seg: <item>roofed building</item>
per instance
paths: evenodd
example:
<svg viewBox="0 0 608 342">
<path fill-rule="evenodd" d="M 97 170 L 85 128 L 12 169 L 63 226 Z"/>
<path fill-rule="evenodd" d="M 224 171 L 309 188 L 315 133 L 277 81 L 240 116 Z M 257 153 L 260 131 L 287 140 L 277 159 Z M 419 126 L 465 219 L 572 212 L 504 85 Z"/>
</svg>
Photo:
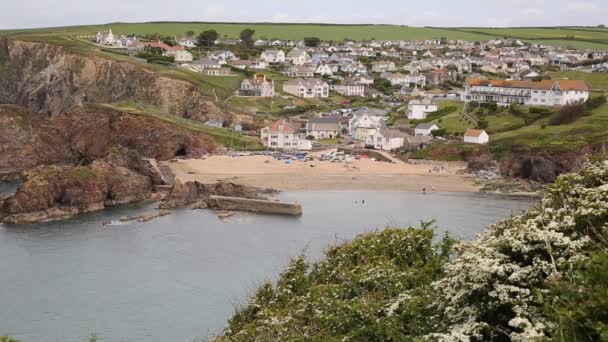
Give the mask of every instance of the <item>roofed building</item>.
<svg viewBox="0 0 608 342">
<path fill-rule="evenodd" d="M 495 103 L 502 105 L 518 104 L 523 105 L 560 106 L 573 103 L 584 102 L 588 100 L 589 96 L 589 87 L 584 80 L 545 80 L 538 82 L 522 81 L 488 80 L 471 78 L 466 83 L 463 98 L 465 102 Z"/>
</svg>

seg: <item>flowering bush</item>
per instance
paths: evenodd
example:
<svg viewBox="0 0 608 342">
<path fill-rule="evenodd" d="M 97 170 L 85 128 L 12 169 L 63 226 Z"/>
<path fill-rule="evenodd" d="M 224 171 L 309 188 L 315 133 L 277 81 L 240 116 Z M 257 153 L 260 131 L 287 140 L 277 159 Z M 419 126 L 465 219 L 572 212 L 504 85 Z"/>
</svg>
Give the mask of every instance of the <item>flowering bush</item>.
<svg viewBox="0 0 608 342">
<path fill-rule="evenodd" d="M 434 284 L 435 291 L 440 295 L 434 303 L 445 324 L 445 333 L 436 333 L 428 336 L 443 341 L 500 340 L 529 341 L 548 337 L 555 324 L 545 314 L 542 301 L 549 293 L 546 282 L 552 279 L 561 279 L 572 271 L 577 263 L 587 258 L 591 250 L 605 249 L 607 245 L 601 245 L 608 235 L 608 161 L 588 163 L 580 172 L 562 176 L 549 189 L 539 207 L 524 214 L 491 226 L 485 233 L 473 241 L 457 245 L 458 256 L 446 266 L 446 276 Z"/>
<path fill-rule="evenodd" d="M 349 243 L 327 249 L 325 260 L 311 265 L 302 257 L 295 258 L 274 287 L 270 282 L 261 286 L 250 302 L 230 320 L 220 341 L 284 341 L 301 340 L 324 341 L 477 341 L 600 340 L 608 338 L 608 303 L 605 283 L 606 257 L 608 246 L 608 161 L 595 161 L 587 164 L 580 172 L 562 176 L 548 189 L 545 197 L 537 208 L 491 226 L 473 241 L 456 244 L 446 236 L 440 244 L 433 245 L 433 233 L 427 224 L 420 229 L 391 229 L 361 236 Z M 450 251 L 456 252 L 450 260 Z"/>
</svg>

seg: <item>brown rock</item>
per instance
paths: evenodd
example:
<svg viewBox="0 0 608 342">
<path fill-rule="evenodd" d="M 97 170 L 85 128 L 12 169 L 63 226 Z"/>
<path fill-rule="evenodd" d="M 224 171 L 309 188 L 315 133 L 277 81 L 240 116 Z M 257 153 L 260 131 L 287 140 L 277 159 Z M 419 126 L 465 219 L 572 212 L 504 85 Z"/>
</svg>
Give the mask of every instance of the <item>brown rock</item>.
<svg viewBox="0 0 608 342">
<path fill-rule="evenodd" d="M 89 106 L 76 109 L 68 113 L 61 114 L 48 119 L 30 111 L 13 105 L 0 105 L 0 171 L 9 172 L 19 172 L 39 165 L 62 164 L 86 164 L 106 156 L 112 146 L 119 145 L 133 150 L 143 157 L 166 160 L 179 156 L 197 158 L 213 151 L 215 147 L 213 140 L 206 135 L 193 133 L 185 129 L 168 124 L 158 119 Z M 138 169 L 148 168 L 148 173 L 153 171 L 149 167 L 142 164 Z M 160 179 L 156 179 L 154 183 L 162 183 Z"/>
<path fill-rule="evenodd" d="M 153 178 L 131 168 L 136 162 L 137 155 L 133 152 L 120 147 L 114 147 L 106 158 L 95 161 L 87 166 L 40 166 L 25 172 L 25 179 L 14 195 L 5 200 L 0 209 L 0 221 L 11 223 L 29 223 L 72 216 L 76 214 L 99 210 L 111 206 L 139 201 L 149 198 L 152 191 Z"/>
<path fill-rule="evenodd" d="M 170 192 L 161 203 L 161 207 L 166 209 L 186 206 L 191 205 L 195 208 L 206 208 L 213 205 L 208 201 L 211 195 L 257 199 L 266 199 L 264 195 L 271 192 L 267 190 L 240 185 L 228 182 L 220 182 L 213 184 L 204 184 L 197 182 L 183 182 L 176 177 L 174 185 Z"/>
</svg>

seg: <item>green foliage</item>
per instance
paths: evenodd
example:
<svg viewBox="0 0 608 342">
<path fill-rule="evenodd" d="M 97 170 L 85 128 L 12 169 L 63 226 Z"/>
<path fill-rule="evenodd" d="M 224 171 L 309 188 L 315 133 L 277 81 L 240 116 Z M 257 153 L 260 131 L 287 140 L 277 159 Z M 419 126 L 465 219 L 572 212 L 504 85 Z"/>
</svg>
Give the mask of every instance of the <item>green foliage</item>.
<svg viewBox="0 0 608 342">
<path fill-rule="evenodd" d="M 395 90 L 395 89 L 389 81 L 385 79 L 378 77 L 377 76 L 374 80 L 373 87 L 374 88 L 379 91 L 386 95 L 391 95 Z"/>
<path fill-rule="evenodd" d="M 316 37 L 305 37 L 304 40 L 305 45 L 308 47 L 317 47 L 321 42 L 320 38 Z"/>
<path fill-rule="evenodd" d="M 488 120 L 478 120 L 476 129 L 487 129 L 489 125 Z"/>
<path fill-rule="evenodd" d="M 1 336 L 0 338 L 0 342 L 20 342 L 19 340 L 13 339 L 5 335 L 6 336 Z"/>
<path fill-rule="evenodd" d="M 331 247 L 326 252 L 326 259 L 310 265 L 302 256 L 294 258 L 288 267 L 281 275 L 276 285 L 263 284 L 253 296 L 249 304 L 235 314 L 219 341 L 273 340 L 292 341 L 300 340 L 325 341 L 353 340 L 358 341 L 397 341 L 410 340 L 432 330 L 432 320 L 427 319 L 432 312 L 430 291 L 432 282 L 441 276 L 443 264 L 448 260 L 454 240 L 446 236 L 439 244 L 433 244 L 434 233 L 429 228 L 430 223 L 424 223 L 422 229 L 387 229 L 381 232 L 365 234 L 348 243 Z"/>
<path fill-rule="evenodd" d="M 582 117 L 589 114 L 585 105 L 586 104 L 579 103 L 575 104 L 568 104 L 560 108 L 560 110 L 551 116 L 548 123 L 553 126 L 570 124 Z"/>
<path fill-rule="evenodd" d="M 201 32 L 197 38 L 199 47 L 210 47 L 214 45 L 216 40 L 219 38 L 219 33 L 215 30 L 208 30 Z"/>
<path fill-rule="evenodd" d="M 549 287 L 550 291 L 544 304 L 548 315 L 557 324 L 553 330 L 554 339 L 558 341 L 608 341 L 608 285 L 608 255 L 604 253 L 595 253 L 587 260 L 578 264 L 567 277 L 549 281 Z M 543 296 L 538 299 L 542 300 Z"/>
<path fill-rule="evenodd" d="M 245 46 L 249 47 L 253 46 L 254 41 L 253 37 L 255 33 L 255 30 L 249 28 L 245 28 L 247 29 L 242 30 L 239 36 Z"/>
<path fill-rule="evenodd" d="M 435 130 L 431 131 L 431 133 L 433 136 L 434 137 L 442 137 L 447 135 L 447 129 L 443 128 L 442 128 Z"/>
</svg>

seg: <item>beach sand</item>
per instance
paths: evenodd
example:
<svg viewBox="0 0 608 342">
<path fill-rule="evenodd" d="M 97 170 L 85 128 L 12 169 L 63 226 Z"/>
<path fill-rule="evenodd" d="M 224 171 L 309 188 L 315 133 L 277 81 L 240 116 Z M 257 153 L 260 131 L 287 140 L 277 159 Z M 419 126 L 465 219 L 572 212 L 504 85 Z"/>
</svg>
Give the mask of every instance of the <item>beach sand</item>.
<svg viewBox="0 0 608 342">
<path fill-rule="evenodd" d="M 472 178 L 458 172 L 466 168 L 466 163 L 459 162 L 434 164 L 440 167 L 444 165 L 445 171 L 428 173 L 434 165 L 415 165 L 402 162 L 393 163 L 374 161 L 368 159 L 354 160 L 350 163 L 323 161 L 294 161 L 287 163 L 268 156 L 243 156 L 239 157 L 219 156 L 213 156 L 203 159 L 182 160 L 167 163 L 178 178 L 184 181 L 198 181 L 202 183 L 213 183 L 219 181 L 227 181 L 243 185 L 284 190 L 403 190 L 420 191 L 424 188 L 431 192 L 433 188 L 440 192 L 477 192 L 480 188 L 474 184 Z"/>
</svg>

